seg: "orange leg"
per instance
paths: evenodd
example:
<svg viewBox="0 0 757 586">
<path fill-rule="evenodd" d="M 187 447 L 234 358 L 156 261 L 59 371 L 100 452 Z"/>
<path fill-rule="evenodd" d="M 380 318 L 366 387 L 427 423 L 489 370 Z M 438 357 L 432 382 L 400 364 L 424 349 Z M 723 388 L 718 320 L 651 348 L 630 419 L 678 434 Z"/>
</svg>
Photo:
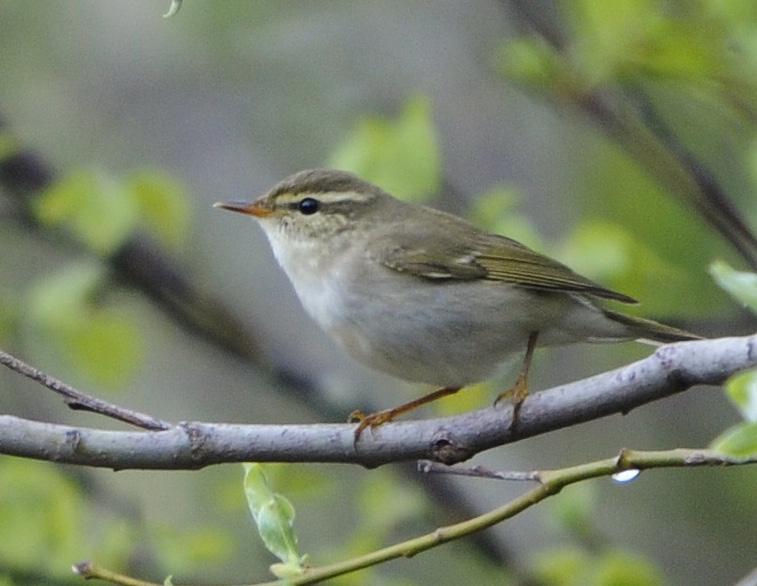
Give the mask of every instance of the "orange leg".
<svg viewBox="0 0 757 586">
<path fill-rule="evenodd" d="M 513 414 L 509 429 L 514 430 L 516 426 L 521 406 L 529 392 L 528 387 L 528 376 L 536 343 L 538 336 L 538 332 L 532 332 L 529 336 L 525 355 L 523 365 L 514 385 L 509 389 L 499 394 L 495 401 L 495 405 L 504 400 L 511 400 L 513 407 Z"/>
<path fill-rule="evenodd" d="M 373 429 L 396 418 L 401 415 L 440 398 L 454 394 L 459 391 L 461 387 L 443 387 L 409 402 L 405 403 L 393 408 L 380 411 L 370 414 L 365 414 L 359 410 L 353 411 L 349 417 L 349 422 L 355 422 L 359 423 L 354 436 L 356 443 L 364 430 L 369 427 Z"/>
</svg>

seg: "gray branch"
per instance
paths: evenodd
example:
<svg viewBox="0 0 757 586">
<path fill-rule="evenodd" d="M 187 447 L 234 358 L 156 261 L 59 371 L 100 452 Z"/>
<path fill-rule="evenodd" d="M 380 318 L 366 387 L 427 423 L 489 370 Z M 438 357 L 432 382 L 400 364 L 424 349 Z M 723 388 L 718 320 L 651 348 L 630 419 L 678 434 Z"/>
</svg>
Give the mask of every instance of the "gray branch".
<svg viewBox="0 0 757 586">
<path fill-rule="evenodd" d="M 463 461 L 484 450 L 616 413 L 627 413 L 637 406 L 678 393 L 698 384 L 720 385 L 732 374 L 757 365 L 757 337 L 753 336 L 678 343 L 659 348 L 649 357 L 621 368 L 534 394 L 523 402 L 516 430 L 510 428 L 512 409 L 509 405 L 496 406 L 452 417 L 415 421 L 389 423 L 373 431 L 366 431 L 354 446 L 354 424 L 270 425 L 249 425 L 191 422 L 182 422 L 164 431 L 111 431 L 82 428 L 31 421 L 8 415 L 0 416 L 0 453 L 44 460 L 117 469 L 198 469 L 212 464 L 251 461 L 356 463 L 371 467 L 399 461 L 426 459 L 447 464 Z"/>
</svg>

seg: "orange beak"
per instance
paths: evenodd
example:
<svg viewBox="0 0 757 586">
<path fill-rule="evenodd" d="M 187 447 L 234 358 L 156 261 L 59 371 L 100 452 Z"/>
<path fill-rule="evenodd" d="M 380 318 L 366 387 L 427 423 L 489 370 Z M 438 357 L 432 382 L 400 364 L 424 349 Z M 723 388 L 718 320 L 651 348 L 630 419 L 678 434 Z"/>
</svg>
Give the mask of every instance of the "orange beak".
<svg viewBox="0 0 757 586">
<path fill-rule="evenodd" d="M 270 216 L 274 213 L 273 210 L 266 206 L 264 200 L 260 199 L 252 202 L 241 201 L 217 202 L 213 204 L 213 207 L 220 208 L 261 218 Z"/>
</svg>

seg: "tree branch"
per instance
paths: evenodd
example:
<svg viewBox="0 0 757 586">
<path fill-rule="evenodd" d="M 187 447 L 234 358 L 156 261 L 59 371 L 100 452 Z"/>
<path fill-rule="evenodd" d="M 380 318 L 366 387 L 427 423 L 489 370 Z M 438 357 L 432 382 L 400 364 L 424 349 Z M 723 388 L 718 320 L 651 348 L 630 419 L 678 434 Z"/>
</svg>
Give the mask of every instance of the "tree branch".
<svg viewBox="0 0 757 586">
<path fill-rule="evenodd" d="M 531 473 L 539 479 L 539 485 L 496 509 L 465 521 L 437 529 L 424 535 L 410 539 L 358 557 L 326 566 L 309 568 L 301 575 L 263 584 L 257 586 L 299 586 L 318 583 L 324 580 L 356 571 L 401 557 L 410 557 L 439 545 L 468 536 L 513 517 L 549 497 L 558 493 L 566 486 L 589 479 L 611 475 L 628 470 L 645 470 L 654 468 L 745 465 L 757 463 L 757 456 L 747 457 L 733 457 L 710 450 L 677 449 L 662 451 L 634 451 L 624 449 L 615 457 L 555 470 L 535 471 Z M 112 572 L 89 562 L 74 565 L 74 572 L 86 578 L 98 578 L 123 586 L 160 586 L 156 583 L 147 582 Z"/>
<path fill-rule="evenodd" d="M 148 432 L 120 432 L 81 428 L 30 421 L 11 416 L 0 416 L 0 453 L 44 460 L 115 469 L 194 469 L 225 462 L 324 462 L 355 463 L 372 467 L 391 462 L 424 459 L 450 464 L 465 460 L 484 450 L 615 413 L 627 413 L 635 407 L 680 392 L 698 384 L 720 384 L 735 372 L 757 366 L 757 338 L 756 334 L 746 337 L 684 342 L 661 347 L 651 356 L 621 368 L 534 394 L 522 404 L 517 429 L 511 429 L 512 408 L 508 405 L 488 408 L 452 417 L 388 424 L 363 435 L 358 443 L 353 445 L 355 424 L 260 425 L 184 422 L 164 431 Z"/>
<path fill-rule="evenodd" d="M 172 425 L 168 422 L 128 409 L 112 404 L 77 390 L 65 383 L 36 369 L 17 358 L 5 352 L 0 349 L 0 363 L 17 372 L 39 383 L 58 394 L 64 397 L 64 401 L 68 407 L 74 410 L 81 410 L 93 412 L 148 430 L 168 430 Z"/>
</svg>

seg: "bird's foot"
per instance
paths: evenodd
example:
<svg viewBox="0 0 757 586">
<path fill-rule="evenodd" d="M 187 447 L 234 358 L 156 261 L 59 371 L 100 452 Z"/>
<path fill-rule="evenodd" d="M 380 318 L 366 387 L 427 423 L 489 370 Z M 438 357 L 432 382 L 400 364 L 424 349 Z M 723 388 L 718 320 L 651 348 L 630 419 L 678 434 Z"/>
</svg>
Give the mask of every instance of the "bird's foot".
<svg viewBox="0 0 757 586">
<path fill-rule="evenodd" d="M 356 445 L 363 431 L 367 428 L 373 429 L 393 420 L 397 417 L 414 409 L 443 397 L 454 394 L 460 390 L 460 387 L 443 387 L 416 399 L 393 408 L 380 411 L 373 413 L 367 415 L 360 410 L 353 411 L 348 418 L 348 422 L 355 423 L 359 423 L 354 433 L 354 444 Z"/>
<path fill-rule="evenodd" d="M 355 410 L 349 416 L 348 423 L 359 423 L 354 432 L 354 443 L 356 444 L 364 430 L 368 428 L 372 430 L 386 423 L 391 421 L 403 411 L 396 409 L 388 409 L 368 414 L 366 414 L 361 410 Z"/>
<path fill-rule="evenodd" d="M 517 425 L 521 407 L 523 402 L 529 394 L 527 376 L 521 374 L 511 388 L 499 394 L 495 400 L 494 405 L 496 406 L 505 401 L 511 402 L 513 409 L 512 418 L 509 427 L 509 431 L 514 431 Z"/>
</svg>

